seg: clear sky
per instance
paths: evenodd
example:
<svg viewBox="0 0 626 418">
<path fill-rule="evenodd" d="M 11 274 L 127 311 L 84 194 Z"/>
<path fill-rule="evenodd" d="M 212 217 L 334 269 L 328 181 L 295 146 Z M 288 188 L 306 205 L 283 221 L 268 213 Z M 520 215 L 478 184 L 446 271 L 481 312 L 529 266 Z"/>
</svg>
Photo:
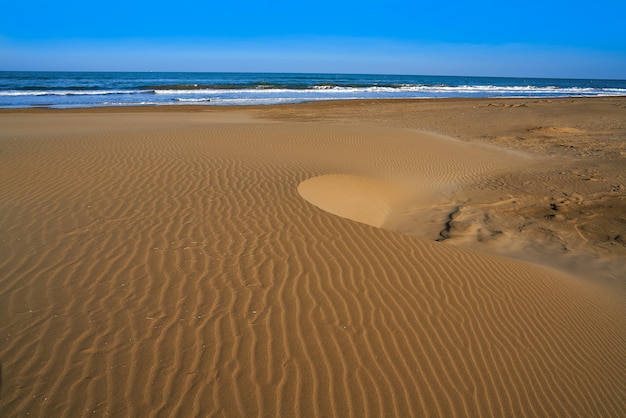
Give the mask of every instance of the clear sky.
<svg viewBox="0 0 626 418">
<path fill-rule="evenodd" d="M 467 75 L 626 79 L 626 0 L 581 1 L 577 0 L 474 1 L 366 0 L 235 0 L 218 2 L 213 0 L 110 0 L 97 2 L 81 0 L 0 0 L 0 70 L 192 71 L 321 72 L 441 75 Z"/>
</svg>

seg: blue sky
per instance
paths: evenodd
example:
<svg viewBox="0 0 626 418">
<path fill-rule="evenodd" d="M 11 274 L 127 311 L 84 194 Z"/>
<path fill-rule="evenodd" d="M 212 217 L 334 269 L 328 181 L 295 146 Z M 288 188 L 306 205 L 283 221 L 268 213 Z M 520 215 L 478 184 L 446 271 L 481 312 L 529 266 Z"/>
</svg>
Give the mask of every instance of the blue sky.
<svg viewBox="0 0 626 418">
<path fill-rule="evenodd" d="M 327 72 L 592 78 L 626 78 L 626 1 L 600 0 L 595 2 L 532 0 L 522 2 L 472 1 L 427 2 L 400 0 L 233 1 L 229 2 L 180 0 L 176 1 L 110 0 L 105 2 L 24 0 L 18 1 L 0 0 L 0 70 L 215 71 Z"/>
</svg>

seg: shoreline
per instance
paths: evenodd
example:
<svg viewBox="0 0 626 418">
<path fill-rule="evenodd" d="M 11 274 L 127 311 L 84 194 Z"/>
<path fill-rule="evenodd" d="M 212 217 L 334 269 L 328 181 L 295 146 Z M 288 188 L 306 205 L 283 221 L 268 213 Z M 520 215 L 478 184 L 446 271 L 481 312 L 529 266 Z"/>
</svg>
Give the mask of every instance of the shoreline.
<svg viewBox="0 0 626 418">
<path fill-rule="evenodd" d="M 472 98 L 468 97 L 418 98 L 370 98 L 348 99 L 320 99 L 291 103 L 244 105 L 209 105 L 175 104 L 133 105 L 119 105 L 84 107 L 52 108 L 46 105 L 15 108 L 0 108 L 0 113 L 6 113 L 30 111 L 56 111 L 67 112 L 76 111 L 80 112 L 87 111 L 94 111 L 99 112 L 128 110 L 137 111 L 144 109 L 151 111 L 163 110 L 168 111 L 201 111 L 206 109 L 227 111 L 241 109 L 260 110 L 258 109 L 319 105 L 369 104 L 388 104 L 396 102 L 413 104 L 418 103 L 441 102 L 522 102 L 534 101 L 553 102 L 611 100 L 621 101 L 626 99 L 626 96 L 579 96 L 557 97 L 496 97 L 492 98 L 488 97 Z"/>
<path fill-rule="evenodd" d="M 424 99 L 337 101 L 249 107 L 174 106 L 67 109 L 0 109 L 0 249 L 0 306 L 2 394 L 0 409 L 12 415 L 80 415 L 86 410 L 122 416 L 172 415 L 353 416 L 467 416 L 490 415 L 621 416 L 626 410 L 622 392 L 626 361 L 626 217 L 626 97 L 559 99 Z"/>
</svg>

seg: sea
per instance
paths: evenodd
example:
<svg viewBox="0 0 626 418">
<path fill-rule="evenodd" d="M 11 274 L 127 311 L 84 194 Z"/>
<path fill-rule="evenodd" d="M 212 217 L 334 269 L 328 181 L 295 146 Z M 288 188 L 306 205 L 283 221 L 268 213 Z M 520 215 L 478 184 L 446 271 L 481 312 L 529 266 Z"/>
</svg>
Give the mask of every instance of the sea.
<svg viewBox="0 0 626 418">
<path fill-rule="evenodd" d="M 265 105 L 326 100 L 378 99 L 481 98 L 538 98 L 626 96 L 626 80 L 526 78 L 402 75 L 330 74 L 268 73 L 132 72 L 42 72 L 0 71 L 0 108 L 28 108 L 32 107 L 75 108 L 118 106 L 165 106 L 184 105 L 233 106 Z"/>
</svg>

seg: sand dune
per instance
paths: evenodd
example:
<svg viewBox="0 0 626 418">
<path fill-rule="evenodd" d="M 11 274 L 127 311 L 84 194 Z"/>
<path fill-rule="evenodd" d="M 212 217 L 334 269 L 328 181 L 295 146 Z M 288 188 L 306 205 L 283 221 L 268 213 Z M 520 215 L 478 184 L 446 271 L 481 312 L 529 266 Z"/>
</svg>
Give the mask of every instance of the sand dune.
<svg viewBox="0 0 626 418">
<path fill-rule="evenodd" d="M 333 103 L 316 103 L 287 107 L 270 107 L 255 109 L 255 114 L 278 121 L 300 121 L 412 129 L 438 132 L 470 143 L 496 147 L 527 158 L 521 165 L 507 163 L 505 169 L 483 174 L 458 186 L 455 195 L 445 199 L 432 210 L 419 209 L 414 215 L 418 222 L 411 223 L 411 213 L 398 225 L 388 225 L 394 230 L 475 250 L 480 250 L 547 265 L 626 289 L 626 245 L 623 239 L 626 234 L 626 199 L 624 195 L 626 188 L 626 104 L 623 98 L 587 98 L 581 99 L 420 100 L 348 102 L 338 106 Z"/>
<path fill-rule="evenodd" d="M 446 416 L 623 416 L 625 412 L 626 316 L 623 292 L 541 266 L 429 240 L 422 234 L 443 229 L 456 202 L 477 181 L 486 186 L 504 173 L 528 169 L 531 157 L 412 130 L 361 124 L 281 121 L 254 118 L 254 111 L 112 111 L 0 112 L 0 283 L 1 375 L 0 410 L 5 416 Z M 341 197 L 360 200 L 358 205 L 344 207 Z"/>
</svg>

